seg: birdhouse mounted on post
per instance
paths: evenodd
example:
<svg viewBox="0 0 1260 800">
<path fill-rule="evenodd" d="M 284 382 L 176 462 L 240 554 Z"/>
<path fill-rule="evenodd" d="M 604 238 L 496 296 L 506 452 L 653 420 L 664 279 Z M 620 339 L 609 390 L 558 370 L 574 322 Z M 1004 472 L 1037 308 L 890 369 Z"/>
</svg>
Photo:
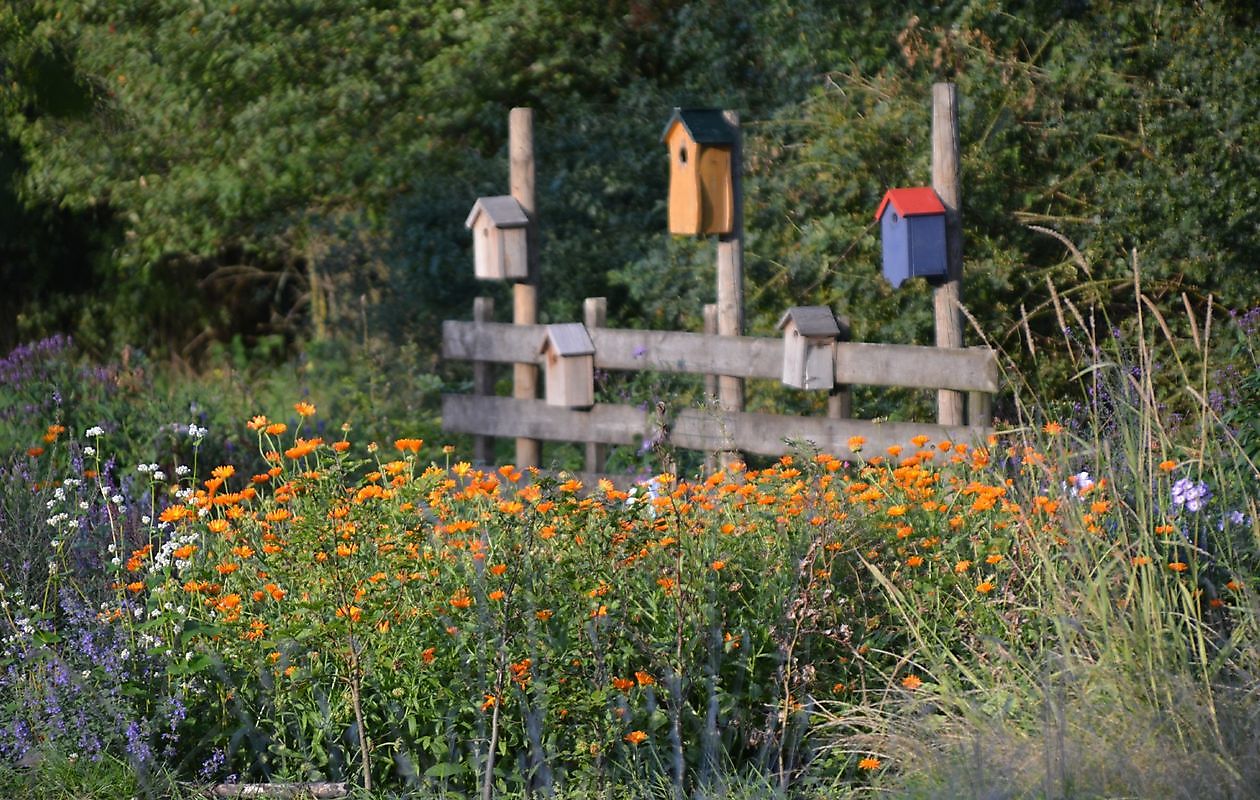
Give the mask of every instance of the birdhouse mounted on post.
<svg viewBox="0 0 1260 800">
<path fill-rule="evenodd" d="M 732 173 L 732 149 L 736 141 L 735 132 L 718 109 L 675 109 L 661 136 L 670 155 L 669 231 L 677 235 L 702 235 L 731 233 L 734 223 L 734 191 Z"/>
<path fill-rule="evenodd" d="M 546 325 L 546 336 L 540 349 L 545 361 L 545 392 L 547 405 L 581 409 L 588 408 L 594 405 L 593 357 L 595 350 L 593 343 L 584 325 L 580 323 L 566 323 Z"/>
<path fill-rule="evenodd" d="M 527 230 L 529 220 L 519 202 L 511 196 L 478 197 L 466 220 L 466 227 L 473 231 L 475 277 L 484 280 L 524 280 L 528 279 Z"/>
<path fill-rule="evenodd" d="M 832 390 L 834 383 L 835 341 L 842 333 L 830 308 L 824 306 L 790 307 L 778 323 L 778 328 L 784 331 L 783 367 L 782 382 L 787 386 L 808 390 Z"/>
<path fill-rule="evenodd" d="M 947 256 L 945 234 L 945 208 L 934 190 L 928 187 L 890 189 L 885 195 L 875 215 L 880 222 L 883 253 L 883 274 L 893 287 L 899 287 L 904 280 L 914 277 L 938 278 L 947 275 Z"/>
</svg>

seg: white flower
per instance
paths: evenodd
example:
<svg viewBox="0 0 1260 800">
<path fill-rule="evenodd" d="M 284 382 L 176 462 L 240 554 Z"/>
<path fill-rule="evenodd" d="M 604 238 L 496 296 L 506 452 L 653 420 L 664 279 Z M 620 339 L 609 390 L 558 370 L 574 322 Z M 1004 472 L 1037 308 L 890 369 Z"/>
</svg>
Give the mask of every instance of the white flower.
<svg viewBox="0 0 1260 800">
<path fill-rule="evenodd" d="M 152 522 L 152 518 L 148 515 L 142 515 L 141 520 L 143 524 L 149 524 Z"/>
<path fill-rule="evenodd" d="M 89 457 L 95 456 L 96 452 L 95 448 L 90 446 L 85 446 L 82 451 L 83 455 Z"/>
<path fill-rule="evenodd" d="M 86 501 L 80 501 L 79 508 L 86 511 L 90 508 L 90 504 Z"/>
<path fill-rule="evenodd" d="M 188 475 L 192 470 L 186 465 L 181 464 L 176 467 L 175 471 L 177 475 L 182 477 Z"/>
<path fill-rule="evenodd" d="M 99 426 L 93 426 L 85 431 L 85 438 L 93 438 L 102 436 L 104 432 L 103 428 Z"/>
<path fill-rule="evenodd" d="M 153 479 L 160 482 L 166 480 L 166 476 L 164 472 L 160 470 L 155 470 L 152 474 Z"/>
<path fill-rule="evenodd" d="M 116 505 L 121 505 L 124 501 L 123 496 L 119 494 L 115 494 L 109 499 Z"/>
<path fill-rule="evenodd" d="M 141 473 L 147 473 L 153 471 L 149 464 L 141 464 L 137 465 L 137 471 Z"/>
</svg>

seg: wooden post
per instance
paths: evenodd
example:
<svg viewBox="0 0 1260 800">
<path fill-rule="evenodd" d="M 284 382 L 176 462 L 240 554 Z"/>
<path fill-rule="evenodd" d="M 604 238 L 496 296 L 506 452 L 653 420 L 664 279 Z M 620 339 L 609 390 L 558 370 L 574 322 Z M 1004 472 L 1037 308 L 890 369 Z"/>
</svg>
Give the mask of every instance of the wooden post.
<svg viewBox="0 0 1260 800">
<path fill-rule="evenodd" d="M 520 205 L 529 219 L 527 234 L 527 259 L 529 266 L 529 276 L 527 280 L 515 283 L 513 291 L 513 323 L 519 325 L 532 325 L 537 323 L 539 269 L 533 135 L 533 109 L 517 107 L 510 110 L 509 119 L 510 194 Z M 538 370 L 535 362 L 514 364 L 513 397 L 517 399 L 537 399 Z M 539 466 L 541 462 L 541 441 L 517 437 L 515 463 L 517 467 Z"/>
<path fill-rule="evenodd" d="M 489 396 L 494 395 L 494 367 L 492 362 L 479 361 L 473 363 L 473 391 L 475 395 Z M 474 458 L 479 463 L 492 465 L 495 461 L 495 442 L 493 437 L 478 435 L 474 437 Z M 494 322 L 494 299 L 489 297 L 476 297 L 473 306 L 473 319 L 477 322 Z"/>
<path fill-rule="evenodd" d="M 947 274 L 944 281 L 934 289 L 936 347 L 959 348 L 963 347 L 963 320 L 961 312 L 962 261 L 961 196 L 959 164 L 960 158 L 957 106 L 957 87 L 951 83 L 935 83 L 932 89 L 932 187 L 941 199 L 946 211 L 946 260 Z M 948 425 L 964 425 L 964 394 L 953 390 L 938 390 L 938 423 Z"/>
<path fill-rule="evenodd" d="M 847 419 L 852 417 L 852 393 L 850 384 L 840 382 L 843 376 L 835 375 L 836 382 L 831 391 L 828 400 L 828 417 L 835 419 Z M 837 319 L 838 326 L 841 331 L 837 341 L 848 342 L 851 338 L 851 330 L 849 317 L 845 316 Z"/>
<path fill-rule="evenodd" d="M 717 333 L 724 336 L 739 336 L 743 334 L 744 317 L 742 276 L 743 269 L 742 151 L 739 113 L 728 109 L 722 114 L 734 131 L 731 160 L 733 211 L 732 229 L 730 234 L 719 235 L 717 249 Z M 743 379 L 730 376 L 718 376 L 719 404 L 724 412 L 743 412 L 745 403 Z M 728 453 L 721 458 L 724 465 L 734 459 L 734 454 Z"/>
<path fill-rule="evenodd" d="M 604 296 L 603 297 L 585 298 L 583 304 L 583 313 L 584 323 L 588 330 L 604 327 L 606 323 L 607 309 L 607 300 Z M 585 468 L 588 473 L 598 474 L 604 472 L 607 450 L 607 446 L 596 442 L 587 442 L 585 446 Z"/>
<path fill-rule="evenodd" d="M 703 333 L 715 336 L 718 332 L 718 306 L 714 304 L 704 304 L 703 309 Z M 719 377 L 715 374 L 705 374 L 704 381 L 706 400 L 717 399 L 719 392 Z M 706 474 L 711 474 L 716 471 L 718 464 L 717 454 L 713 452 L 706 452 L 704 459 L 704 469 Z"/>
</svg>

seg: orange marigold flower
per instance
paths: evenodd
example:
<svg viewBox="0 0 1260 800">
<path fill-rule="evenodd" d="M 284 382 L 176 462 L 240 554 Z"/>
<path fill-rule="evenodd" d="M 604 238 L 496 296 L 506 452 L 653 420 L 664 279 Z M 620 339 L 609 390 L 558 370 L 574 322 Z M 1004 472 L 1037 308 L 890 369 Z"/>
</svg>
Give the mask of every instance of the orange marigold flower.
<svg viewBox="0 0 1260 800">
<path fill-rule="evenodd" d="M 1239 591 L 1243 588 L 1243 584 L 1236 579 L 1232 579 L 1225 584 L 1226 588 L 1230 590 L 1235 592 Z"/>
<path fill-rule="evenodd" d="M 879 769 L 881 765 L 881 761 L 877 758 L 871 757 L 865 757 L 860 760 L 858 764 L 859 769 L 866 771 L 873 771 Z"/>
<path fill-rule="evenodd" d="M 635 676 L 639 686 L 649 686 L 655 684 L 655 679 L 648 673 L 644 671 L 636 671 Z"/>
<path fill-rule="evenodd" d="M 313 415 L 316 413 L 316 409 L 315 405 L 309 402 L 303 401 L 295 404 L 293 408 L 298 415 L 302 417 L 308 417 Z"/>
<path fill-rule="evenodd" d="M 633 688 L 636 685 L 634 680 L 618 677 L 614 677 L 612 680 L 612 684 L 619 692 L 626 692 Z"/>
<path fill-rule="evenodd" d="M 141 591 L 145 588 L 145 583 L 141 581 L 136 581 L 126 585 L 126 589 L 134 593 L 137 593 Z"/>
<path fill-rule="evenodd" d="M 241 545 L 233 548 L 232 549 L 233 554 L 240 558 L 246 559 L 252 557 L 256 552 L 250 547 L 246 545 Z"/>
<path fill-rule="evenodd" d="M 432 663 L 435 659 L 436 647 L 432 647 L 425 648 L 421 653 L 421 657 L 424 663 Z"/>
<path fill-rule="evenodd" d="M 287 424 L 283 423 L 272 423 L 265 427 L 264 432 L 269 435 L 274 435 L 276 436 L 284 434 L 287 430 Z"/>
<path fill-rule="evenodd" d="M 985 562 L 991 565 L 999 563 L 1002 561 L 1003 557 L 1001 554 L 994 553 L 986 557 Z"/>
<path fill-rule="evenodd" d="M 903 449 L 900 445 L 892 445 L 887 448 L 887 454 L 895 458 L 900 455 Z"/>
<path fill-rule="evenodd" d="M 901 685 L 905 688 L 910 690 L 914 690 L 918 688 L 922 685 L 922 680 L 917 676 L 912 674 L 907 676 L 901 681 Z"/>
<path fill-rule="evenodd" d="M 488 594 L 489 599 L 496 601 L 502 601 L 505 597 L 505 592 L 502 590 L 494 590 Z"/>
<path fill-rule="evenodd" d="M 864 446 L 866 442 L 865 437 L 859 436 L 853 436 L 848 439 L 847 443 L 848 449 L 854 452 L 859 452 Z"/>
<path fill-rule="evenodd" d="M 1059 423 L 1054 421 L 1050 421 L 1043 426 L 1043 430 L 1047 435 L 1055 436 L 1061 433 L 1063 429 L 1062 425 Z"/>
<path fill-rule="evenodd" d="M 535 615 L 537 619 L 544 622 L 550 619 L 554 614 L 553 610 L 549 609 L 542 609 L 535 612 Z"/>
<path fill-rule="evenodd" d="M 347 451 L 350 447 L 350 442 L 343 440 L 332 443 L 331 447 L 335 452 L 340 453 Z"/>
<path fill-rule="evenodd" d="M 1168 564 L 1168 568 L 1173 571 L 1179 573 L 1184 572 L 1188 569 L 1188 565 L 1184 562 L 1178 561 L 1173 561 Z"/>
<path fill-rule="evenodd" d="M 1160 535 L 1167 535 L 1172 533 L 1177 529 L 1172 525 L 1165 524 L 1161 525 L 1155 527 L 1155 532 Z"/>
<path fill-rule="evenodd" d="M 231 465 L 221 465 L 214 468 L 211 473 L 213 477 L 221 480 L 225 480 L 235 474 L 235 467 Z"/>
<path fill-rule="evenodd" d="M 227 575 L 237 571 L 240 568 L 238 564 L 230 562 L 222 562 L 215 567 L 220 575 Z"/>
<path fill-rule="evenodd" d="M 960 574 L 966 572 L 971 567 L 972 563 L 970 560 L 961 560 L 954 565 L 954 572 Z"/>
<path fill-rule="evenodd" d="M 489 694 L 484 694 L 485 699 L 480 708 L 482 712 L 489 710 L 497 704 L 497 699 L 495 695 Z"/>
<path fill-rule="evenodd" d="M 994 584 L 988 581 L 983 581 L 975 587 L 976 592 L 980 594 L 988 594 L 995 588 Z"/>
<path fill-rule="evenodd" d="M 394 441 L 394 447 L 401 452 L 411 452 L 415 453 L 419 451 L 423 444 L 423 439 L 415 438 L 399 438 Z"/>
<path fill-rule="evenodd" d="M 923 565 L 924 561 L 923 557 L 916 555 L 908 558 L 907 563 L 908 566 L 916 568 Z"/>
<path fill-rule="evenodd" d="M 926 435 L 920 434 L 911 438 L 910 442 L 919 448 L 923 447 L 930 441 L 930 437 Z"/>
<path fill-rule="evenodd" d="M 451 606 L 458 609 L 468 609 L 472 604 L 472 597 L 463 589 L 458 589 L 451 597 L 449 601 Z"/>
<path fill-rule="evenodd" d="M 1108 512 L 1111 507 L 1110 501 L 1102 500 L 1091 502 L 1090 511 L 1094 514 L 1103 514 Z"/>
<path fill-rule="evenodd" d="M 262 415 L 256 415 L 247 422 L 247 427 L 256 431 L 267 427 L 270 423 L 266 416 Z"/>
<path fill-rule="evenodd" d="M 631 744 L 638 746 L 648 739 L 648 735 L 643 730 L 634 730 L 625 735 L 624 739 Z"/>
<path fill-rule="evenodd" d="M 208 530 L 213 533 L 220 534 L 224 533 L 229 529 L 230 525 L 226 519 L 215 519 L 208 521 L 207 526 Z"/>
<path fill-rule="evenodd" d="M 726 562 L 723 560 L 715 560 L 711 562 L 711 568 L 715 571 L 720 571 L 726 566 Z"/>
<path fill-rule="evenodd" d="M 188 560 L 198 548 L 194 545 L 188 544 L 175 549 L 172 553 L 172 557 L 177 560 Z"/>
<path fill-rule="evenodd" d="M 500 563 L 491 566 L 489 570 L 493 576 L 502 576 L 507 571 L 507 564 Z"/>
<path fill-rule="evenodd" d="M 1177 463 L 1172 460 L 1162 460 L 1157 467 L 1165 472 L 1170 472 L 1176 469 Z"/>
<path fill-rule="evenodd" d="M 903 516 L 908 511 L 907 507 L 903 505 L 895 505 L 888 508 L 886 512 L 888 516 L 894 516 L 892 517 Z"/>
<path fill-rule="evenodd" d="M 159 516 L 160 522 L 177 522 L 182 519 L 189 516 L 193 513 L 191 509 L 186 506 L 180 505 L 173 505 L 163 510 Z"/>
<path fill-rule="evenodd" d="M 27 449 L 28 456 L 35 457 L 39 457 L 45 452 L 45 448 L 40 446 L 36 446 Z"/>
<path fill-rule="evenodd" d="M 323 444 L 322 438 L 318 437 L 309 440 L 300 437 L 296 439 L 293 447 L 285 450 L 284 454 L 288 459 L 296 460 L 309 455 L 318 447 Z"/>
</svg>

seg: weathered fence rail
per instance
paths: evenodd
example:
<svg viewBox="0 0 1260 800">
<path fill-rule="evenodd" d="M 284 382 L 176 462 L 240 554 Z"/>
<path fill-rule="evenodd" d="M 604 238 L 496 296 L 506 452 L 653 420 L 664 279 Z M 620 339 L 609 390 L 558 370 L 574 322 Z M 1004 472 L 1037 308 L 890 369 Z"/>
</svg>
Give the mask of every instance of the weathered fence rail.
<svg viewBox="0 0 1260 800">
<path fill-rule="evenodd" d="M 496 437 L 522 437 L 539 440 L 634 445 L 646 439 L 667 439 L 671 446 L 714 453 L 736 451 L 766 455 L 783 454 L 786 441 L 808 441 L 828 452 L 847 453 L 850 437 L 865 438 L 867 452 L 876 453 L 921 433 L 941 439 L 967 441 L 988 433 L 988 398 L 1000 388 L 996 353 L 986 348 L 952 349 L 880 344 L 837 342 L 835 346 L 835 381 L 842 384 L 953 390 L 972 393 L 975 426 L 861 420 L 723 411 L 719 407 L 666 410 L 664 420 L 655 409 L 600 403 L 584 411 L 554 406 L 543 401 L 481 395 L 444 395 L 443 423 L 446 430 Z M 618 371 L 654 371 L 776 380 L 782 376 L 784 347 L 782 339 L 595 327 L 587 330 L 594 345 L 595 368 Z M 482 322 L 446 321 L 443 326 L 444 358 L 496 363 L 535 362 L 546 326 Z"/>
</svg>

